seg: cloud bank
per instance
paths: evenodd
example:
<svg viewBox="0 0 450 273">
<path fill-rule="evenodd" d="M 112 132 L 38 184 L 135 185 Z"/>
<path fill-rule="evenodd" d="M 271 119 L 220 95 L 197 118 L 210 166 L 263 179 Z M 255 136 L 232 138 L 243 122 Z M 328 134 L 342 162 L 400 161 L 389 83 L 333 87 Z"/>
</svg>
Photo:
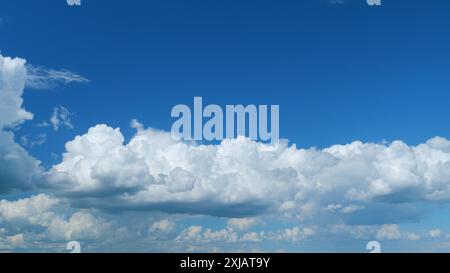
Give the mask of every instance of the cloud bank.
<svg viewBox="0 0 450 273">
<path fill-rule="evenodd" d="M 172 139 L 170 133 L 141 128 L 128 143 L 124 143 L 124 138 L 120 130 L 103 125 L 98 125 L 67 143 L 62 162 L 50 169 L 46 175 L 50 185 L 63 195 L 72 197 L 75 205 L 81 200 L 90 206 L 108 209 L 140 209 L 234 217 L 257 215 L 264 213 L 274 213 L 305 220 L 321 215 L 339 215 L 350 222 L 365 222 L 364 214 L 368 212 L 372 215 L 385 214 L 377 219 L 382 223 L 414 220 L 421 215 L 414 205 L 420 202 L 447 202 L 450 197 L 450 140 L 437 137 L 417 146 L 410 146 L 398 140 L 388 144 L 365 143 L 357 141 L 347 145 L 336 145 L 323 149 L 302 149 L 282 143 L 270 145 L 255 142 L 242 137 L 231 140 L 224 140 L 220 145 L 201 145 L 179 142 Z"/>
</svg>

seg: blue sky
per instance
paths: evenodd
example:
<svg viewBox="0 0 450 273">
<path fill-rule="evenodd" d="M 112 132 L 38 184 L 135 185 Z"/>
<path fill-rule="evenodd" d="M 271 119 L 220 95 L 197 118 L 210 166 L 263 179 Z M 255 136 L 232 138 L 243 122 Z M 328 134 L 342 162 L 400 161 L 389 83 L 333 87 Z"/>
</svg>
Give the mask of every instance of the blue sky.
<svg viewBox="0 0 450 273">
<path fill-rule="evenodd" d="M 408 1 L 408 4 L 388 0 L 382 8 L 369 7 L 364 1 L 350 0 L 342 6 L 325 1 L 259 1 L 257 5 L 252 1 L 234 1 L 225 3 L 218 1 L 152 1 L 125 3 L 121 1 L 86 1 L 81 7 L 69 8 L 63 0 L 34 3 L 23 1 L 2 3 L 2 16 L 6 18 L 2 36 L 2 52 L 12 56 L 27 56 L 28 62 L 55 68 L 70 68 L 92 81 L 87 85 L 66 87 L 63 92 L 28 92 L 26 103 L 36 116 L 44 118 L 55 103 L 64 105 L 78 113 L 79 133 L 87 127 L 100 121 L 124 128 L 132 117 L 154 127 L 168 130 L 172 124 L 168 114 L 175 103 L 191 103 L 193 95 L 202 95 L 206 103 L 280 104 L 282 111 L 281 120 L 283 136 L 303 146 L 325 147 L 337 143 L 345 143 L 355 140 L 373 141 L 402 139 L 413 144 L 419 143 L 432 136 L 449 134 L 449 127 L 441 121 L 449 115 L 447 87 L 450 81 L 445 72 L 449 69 L 448 37 L 448 3 L 431 3 L 424 5 L 422 1 Z"/>
<path fill-rule="evenodd" d="M 92 251 L 106 251 L 115 247 L 122 251 L 178 251 L 176 242 L 194 240 L 188 234 L 191 227 L 201 226 L 203 231 L 192 229 L 195 234 L 198 247 L 184 251 L 245 250 L 278 251 L 365 251 L 365 242 L 375 239 L 385 240 L 387 251 L 447 251 L 450 241 L 447 242 L 449 206 L 446 191 L 450 173 L 446 172 L 449 150 L 445 141 L 432 144 L 426 141 L 435 137 L 450 138 L 449 79 L 447 73 L 450 69 L 449 3 L 445 1 L 383 1 L 380 7 L 368 6 L 364 0 L 347 0 L 337 3 L 327 0 L 283 1 L 224 1 L 182 0 L 158 1 L 104 1 L 82 0 L 82 6 L 68 6 L 64 0 L 18 0 L 0 2 L 0 49 L 3 56 L 24 58 L 33 67 L 40 67 L 48 79 L 51 69 L 71 73 L 70 85 L 60 78 L 43 90 L 25 87 L 22 107 L 35 116 L 2 130 L 14 133 L 14 142 L 24 147 L 28 156 L 41 161 L 42 176 L 34 187 L 1 195 L 9 202 L 42 194 L 63 204 L 51 212 L 70 228 L 71 215 L 80 210 L 84 220 L 103 221 L 108 228 L 126 235 L 141 233 L 129 243 L 109 242 L 110 237 L 73 235 L 57 236 L 48 231 L 53 229 L 40 223 L 21 228 L 3 216 L 5 243 L 22 233 L 25 248 L 3 248 L 22 251 L 43 249 L 33 239 L 44 226 L 50 249 L 57 252 L 68 239 L 85 241 Z M 295 197 L 296 212 L 313 206 L 317 212 L 310 218 L 288 213 L 279 220 L 281 212 L 270 205 L 256 193 L 251 192 L 252 202 L 243 197 L 242 202 L 224 204 L 235 197 L 191 197 L 179 203 L 183 195 L 168 198 L 166 202 L 141 204 L 141 199 L 123 205 L 122 196 L 111 196 L 111 192 L 130 194 L 129 190 L 139 188 L 143 174 L 128 176 L 134 166 L 119 174 L 108 169 L 106 183 L 96 180 L 95 194 L 81 197 L 89 189 L 82 189 L 83 181 L 60 178 L 55 172 L 84 173 L 61 155 L 68 150 L 65 144 L 79 136 L 86 136 L 86 143 L 76 143 L 68 158 L 88 157 L 81 149 L 97 141 L 96 137 L 115 133 L 105 128 L 86 133 L 100 123 L 120 130 L 126 142 L 141 139 L 129 122 L 136 118 L 144 127 L 169 131 L 173 122 L 169 112 L 175 104 L 192 104 L 194 96 L 202 96 L 205 104 L 280 104 L 280 135 L 301 151 L 319 151 L 297 164 L 312 164 L 305 169 L 282 162 L 272 187 L 289 180 L 291 168 L 299 181 L 307 180 L 320 186 L 305 197 Z M 197 181 L 212 179 L 201 167 L 171 162 L 167 168 L 160 162 L 149 163 L 148 153 L 129 148 L 137 155 L 119 154 L 115 168 L 145 157 L 153 180 L 161 173 L 174 180 L 179 178 L 185 183 L 193 175 Z M 361 148 L 367 155 L 367 168 L 358 169 L 359 159 L 340 158 L 326 159 L 329 153 L 320 149 L 355 141 L 383 147 Z M 357 193 L 346 186 L 326 192 L 320 187 L 334 178 L 360 186 L 359 177 L 370 180 L 368 188 L 346 204 L 337 204 L 337 200 Z M 240 231 L 229 220 L 203 208 L 210 206 L 241 218 L 240 210 L 249 209 L 251 226 Z M 69 112 L 70 122 L 54 131 L 50 119 L 56 106 Z M 235 232 L 239 238 L 256 233 L 261 240 L 230 243 Z M 229 161 L 219 158 L 214 162 L 240 177 L 247 170 L 221 166 Z M 161 238 L 141 234 L 143 230 L 160 231 L 172 231 Z M 328 206 L 328 210 L 355 210 L 346 215 L 331 215 L 321 211 Z M 326 169 L 335 159 L 346 166 L 333 170 Z M 76 183 L 69 193 L 54 185 Z M 261 201 L 269 212 L 261 214 L 255 212 Z M 290 199 L 281 193 L 276 206 Z M 150 242 L 140 247 L 138 243 L 143 235 Z M 242 148 L 230 149 L 231 157 L 238 155 Z M 325 231 L 318 228 L 323 223 L 335 227 Z M 179 206 L 189 204 L 192 211 L 180 211 Z M 227 238 L 212 243 L 207 241 L 220 235 Z M 221 234 L 214 237 L 204 231 L 208 228 Z M 139 206 L 138 212 L 127 212 L 130 206 Z M 159 136 L 144 135 L 150 143 Z M 173 147 L 162 153 L 169 158 Z M 399 139 L 405 147 L 391 144 Z M 114 209 L 104 204 L 118 202 Z M 392 216 L 383 215 L 385 210 L 393 211 Z M 376 156 L 371 148 L 382 150 Z M 122 219 L 133 218 L 128 225 Z M 276 154 L 280 162 L 286 157 Z M 135 179 L 139 185 L 128 185 Z M 94 159 L 107 162 L 106 157 Z M 267 169 L 274 165 L 269 159 Z"/>
</svg>

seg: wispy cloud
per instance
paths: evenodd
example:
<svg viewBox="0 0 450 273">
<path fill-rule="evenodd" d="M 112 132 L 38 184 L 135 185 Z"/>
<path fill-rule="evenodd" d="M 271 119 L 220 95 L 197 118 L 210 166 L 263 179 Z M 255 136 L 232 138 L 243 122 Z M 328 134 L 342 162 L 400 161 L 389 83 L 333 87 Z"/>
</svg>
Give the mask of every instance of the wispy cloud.
<svg viewBox="0 0 450 273">
<path fill-rule="evenodd" d="M 26 67 L 27 69 L 26 86 L 31 88 L 38 89 L 51 89 L 56 87 L 59 85 L 66 85 L 74 82 L 77 83 L 89 82 L 88 79 L 74 72 L 67 70 L 60 70 L 50 69 L 45 67 L 39 66 L 35 66 L 28 63 Z"/>
<path fill-rule="evenodd" d="M 20 141 L 20 143 L 23 145 L 21 146 L 26 146 L 32 148 L 36 147 L 34 146 L 39 146 L 45 143 L 47 136 L 45 133 L 40 133 L 35 139 L 31 139 L 27 136 L 21 136 Z"/>
<path fill-rule="evenodd" d="M 66 108 L 62 106 L 58 106 L 60 107 L 56 107 L 53 109 L 53 113 L 50 119 L 50 122 L 52 126 L 55 131 L 58 131 L 61 126 L 63 126 L 69 129 L 74 129 L 71 119 L 74 115 L 74 113 L 72 113 Z"/>
</svg>

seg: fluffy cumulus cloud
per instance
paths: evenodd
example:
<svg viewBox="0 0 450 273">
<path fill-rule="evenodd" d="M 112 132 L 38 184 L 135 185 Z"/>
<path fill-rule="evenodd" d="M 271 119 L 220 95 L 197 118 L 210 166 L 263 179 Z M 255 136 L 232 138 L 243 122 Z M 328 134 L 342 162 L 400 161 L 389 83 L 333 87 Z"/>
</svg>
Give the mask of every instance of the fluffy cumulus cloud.
<svg viewBox="0 0 450 273">
<path fill-rule="evenodd" d="M 22 123 L 22 122 L 33 118 L 33 114 L 26 111 L 23 107 L 23 102 L 22 95 L 24 90 L 27 73 L 25 66 L 26 60 L 18 58 L 3 57 L 0 53 L 0 130 L 7 126 L 13 126 Z"/>
<path fill-rule="evenodd" d="M 169 133 L 139 128 L 137 134 L 126 144 L 120 129 L 114 129 L 105 125 L 98 125 L 67 143 L 62 162 L 51 169 L 47 174 L 48 182 L 61 193 L 73 197 L 74 202 L 81 200 L 93 206 L 111 209 L 144 209 L 171 212 L 197 213 L 238 218 L 266 213 L 274 213 L 306 221 L 319 215 L 330 217 L 336 215 L 353 224 L 381 224 L 393 222 L 414 220 L 423 213 L 414 205 L 420 201 L 437 202 L 447 202 L 450 197 L 450 141 L 443 138 L 435 138 L 416 146 L 410 146 L 400 141 L 387 144 L 363 143 L 358 141 L 347 145 L 337 145 L 320 150 L 314 148 L 302 149 L 282 143 L 271 145 L 257 143 L 245 138 L 225 140 L 220 145 L 200 145 L 175 141 Z"/>
<path fill-rule="evenodd" d="M 14 201 L 0 200 L 0 222 L 10 230 L 25 232 L 32 232 L 37 231 L 44 234 L 46 239 L 55 240 L 93 240 L 102 238 L 111 226 L 111 224 L 105 220 L 97 218 L 87 211 L 83 210 L 77 211 L 66 217 L 67 211 L 63 211 L 59 200 L 44 194 L 41 194 Z"/>
<path fill-rule="evenodd" d="M 30 189 L 40 178 L 42 171 L 39 166 L 40 162 L 29 155 L 21 146 L 16 143 L 12 132 L 6 132 L 5 129 L 9 127 L 13 127 L 25 121 L 33 118 L 33 114 L 24 109 L 22 96 L 24 89 L 27 73 L 25 66 L 26 60 L 17 58 L 4 57 L 0 54 L 0 194 L 10 193 L 16 191 Z"/>
</svg>

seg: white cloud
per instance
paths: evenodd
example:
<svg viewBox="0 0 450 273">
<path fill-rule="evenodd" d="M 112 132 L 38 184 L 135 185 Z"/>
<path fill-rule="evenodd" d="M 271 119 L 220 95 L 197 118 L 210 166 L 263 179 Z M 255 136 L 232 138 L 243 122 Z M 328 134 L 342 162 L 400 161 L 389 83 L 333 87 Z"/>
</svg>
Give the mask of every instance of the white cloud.
<svg viewBox="0 0 450 273">
<path fill-rule="evenodd" d="M 89 130 L 88 134 L 76 137 L 73 141 L 67 143 L 66 148 L 67 152 L 63 155 L 63 162 L 53 168 L 50 172 L 49 178 L 52 183 L 59 183 L 70 192 L 74 193 L 92 195 L 100 194 L 104 196 L 126 192 L 131 193 L 135 192 L 137 188 L 154 184 L 155 180 L 150 174 L 144 159 L 140 157 L 135 153 L 122 146 L 124 139 L 122 135 L 118 129 L 115 130 L 103 125 L 99 125 Z"/>
<path fill-rule="evenodd" d="M 50 119 L 50 122 L 54 130 L 54 131 L 58 131 L 61 126 L 64 126 L 65 128 L 72 129 L 74 128 L 72 123 L 71 122 L 71 118 L 75 115 L 72 113 L 66 108 L 62 106 L 58 106 L 60 107 L 56 107 L 53 109 L 53 113 Z"/>
<path fill-rule="evenodd" d="M 27 70 L 26 85 L 28 87 L 36 89 L 49 89 L 54 88 L 61 84 L 66 85 L 73 82 L 80 83 L 88 82 L 89 80 L 73 72 L 66 70 L 59 70 L 51 69 L 40 66 L 35 66 L 28 64 L 26 67 Z"/>
<path fill-rule="evenodd" d="M 181 234 L 175 239 L 178 241 L 198 241 L 202 240 L 202 233 L 201 233 L 203 228 L 200 226 L 192 226 L 187 229 L 183 230 Z"/>
<path fill-rule="evenodd" d="M 33 118 L 33 114 L 27 111 L 22 107 L 23 101 L 22 96 L 25 84 L 27 73 L 25 66 L 26 60 L 18 58 L 3 57 L 0 53 L 0 130 L 6 127 L 11 127 Z"/>
<path fill-rule="evenodd" d="M 85 240 L 98 239 L 107 236 L 111 224 L 103 219 L 97 218 L 87 211 L 83 210 L 75 212 L 67 220 L 64 213 L 58 213 L 58 210 L 67 210 L 67 208 L 59 208 L 60 203 L 59 199 L 43 194 L 33 196 L 14 201 L 0 200 L 0 219 L 3 224 L 7 224 L 11 226 L 15 229 L 28 230 L 33 230 L 37 227 L 45 228 L 44 235 L 46 239 L 53 240 Z"/>
<path fill-rule="evenodd" d="M 21 232 L 20 234 L 18 234 L 11 236 L 8 237 L 9 244 L 10 244 L 12 248 L 22 248 L 26 247 L 26 244 L 24 236 Z"/>
<path fill-rule="evenodd" d="M 302 229 L 298 227 L 295 227 L 290 229 L 288 228 L 280 231 L 276 234 L 275 238 L 277 238 L 277 240 L 286 241 L 296 242 L 301 240 L 312 236 L 316 233 L 314 228 L 308 227 Z"/>
<path fill-rule="evenodd" d="M 202 240 L 208 242 L 234 242 L 238 241 L 238 234 L 233 229 L 229 228 L 225 229 L 224 229 L 216 231 L 212 231 L 211 229 L 207 229 L 202 235 Z"/>
<path fill-rule="evenodd" d="M 354 205 L 349 205 L 344 207 L 343 205 L 339 204 L 330 204 L 324 209 L 326 210 L 334 213 L 339 212 L 345 214 L 350 214 L 357 211 L 364 209 L 364 206 Z"/>
<path fill-rule="evenodd" d="M 342 209 L 342 213 L 346 214 L 350 214 L 357 211 L 364 209 L 364 207 L 362 206 L 354 205 L 350 205 L 348 206 L 347 206 Z"/>
<path fill-rule="evenodd" d="M 218 242 L 235 243 L 241 240 L 239 234 L 231 228 L 228 228 L 215 231 L 208 229 L 204 230 L 202 226 L 192 226 L 182 231 L 180 235 L 176 239 L 176 241 L 183 241 L 200 242 L 205 243 Z"/>
<path fill-rule="evenodd" d="M 91 205 L 96 207 L 135 208 L 173 212 L 198 213 L 238 218 L 244 216 L 258 215 L 265 211 L 276 213 L 306 221 L 319 213 L 340 211 L 345 220 L 370 224 L 381 224 L 397 219 L 401 221 L 415 220 L 421 214 L 414 204 L 421 201 L 444 202 L 450 200 L 450 141 L 443 138 L 434 138 L 417 146 L 409 146 L 399 140 L 389 144 L 364 143 L 357 141 L 347 145 L 337 145 L 321 150 L 313 149 L 298 149 L 285 143 L 268 145 L 241 138 L 223 141 L 220 145 L 199 145 L 173 141 L 171 134 L 137 126 L 138 133 L 126 145 L 121 131 L 102 124 L 89 129 L 87 133 L 67 143 L 63 161 L 48 172 L 47 176 L 52 185 L 58 187 L 67 194 L 90 198 Z M 114 198 L 114 202 L 109 202 L 104 198 Z M 367 217 L 369 211 L 374 217 Z"/>
<path fill-rule="evenodd" d="M 383 225 L 378 231 L 376 235 L 377 239 L 380 240 L 396 240 L 401 239 L 402 235 L 398 225 L 394 224 L 385 224 L 387 225 Z"/>
<path fill-rule="evenodd" d="M 44 194 L 40 194 L 29 198 L 20 199 L 15 201 L 0 200 L 0 216 L 4 221 L 9 222 L 21 223 L 36 224 L 45 222 L 50 219 L 48 213 L 53 207 L 59 203 L 59 201 Z"/>
<path fill-rule="evenodd" d="M 246 242 L 259 242 L 263 240 L 262 235 L 256 232 L 247 232 L 249 233 L 244 233 L 242 236 L 241 241 Z"/>
<path fill-rule="evenodd" d="M 39 166 L 40 162 L 31 157 L 22 147 L 15 142 L 13 133 L 3 131 L 8 127 L 13 127 L 25 121 L 33 118 L 33 114 L 26 111 L 23 107 L 23 101 L 22 97 L 25 83 L 26 73 L 25 65 L 26 61 L 24 59 L 16 58 L 4 57 L 0 54 L 0 194 L 10 192 L 30 189 L 40 177 L 42 171 Z"/>
<path fill-rule="evenodd" d="M 42 179 L 42 169 L 40 166 L 40 162 L 32 157 L 19 145 L 14 140 L 14 135 L 9 132 L 0 131 L 0 193 L 10 193 L 35 188 L 36 184 Z"/>
<path fill-rule="evenodd" d="M 288 228 L 280 230 L 268 232 L 240 232 L 230 227 L 224 229 L 216 230 L 208 229 L 204 230 L 204 228 L 200 226 L 191 226 L 190 228 L 184 229 L 176 239 L 176 241 L 185 241 L 201 243 L 216 243 L 220 242 L 225 243 L 252 243 L 264 241 L 283 241 L 293 243 L 300 241 L 315 235 L 316 233 L 315 228 L 310 227 L 300 228 L 298 227 Z"/>
<path fill-rule="evenodd" d="M 335 235 L 334 236 L 338 235 L 340 238 L 344 237 L 348 237 L 357 239 L 372 240 L 374 236 L 376 236 L 377 232 L 379 231 L 380 227 L 373 225 L 374 226 L 364 225 L 352 225 L 338 224 L 334 224 L 324 229 L 331 235 Z"/>
<path fill-rule="evenodd" d="M 431 238 L 440 238 L 441 236 L 441 230 L 437 229 L 433 229 L 428 232 L 430 233 L 428 233 Z"/>
<path fill-rule="evenodd" d="M 175 228 L 175 223 L 167 219 L 163 219 L 152 224 L 149 231 L 151 232 L 149 233 L 161 232 L 165 233 L 170 232 Z"/>
<path fill-rule="evenodd" d="M 69 219 L 65 220 L 64 218 L 56 216 L 52 218 L 51 222 L 46 226 L 47 230 L 48 238 L 56 240 L 82 240 L 93 240 L 108 236 L 111 223 L 108 222 L 102 219 L 98 219 L 88 212 L 84 211 L 78 211 L 72 215 Z"/>
<path fill-rule="evenodd" d="M 4 250 L 11 251 L 24 248 L 27 247 L 27 242 L 26 244 L 25 236 L 23 233 L 19 233 L 14 235 L 8 236 L 4 235 L 6 234 L 6 229 L 2 228 L 0 228 L 0 250 Z"/>
<path fill-rule="evenodd" d="M 406 235 L 407 240 L 414 241 L 420 240 L 421 238 L 421 236 L 417 234 L 408 232 Z"/>
<path fill-rule="evenodd" d="M 228 226 L 239 230 L 245 230 L 255 225 L 259 222 L 258 219 L 254 218 L 232 218 L 228 220 Z"/>
</svg>

